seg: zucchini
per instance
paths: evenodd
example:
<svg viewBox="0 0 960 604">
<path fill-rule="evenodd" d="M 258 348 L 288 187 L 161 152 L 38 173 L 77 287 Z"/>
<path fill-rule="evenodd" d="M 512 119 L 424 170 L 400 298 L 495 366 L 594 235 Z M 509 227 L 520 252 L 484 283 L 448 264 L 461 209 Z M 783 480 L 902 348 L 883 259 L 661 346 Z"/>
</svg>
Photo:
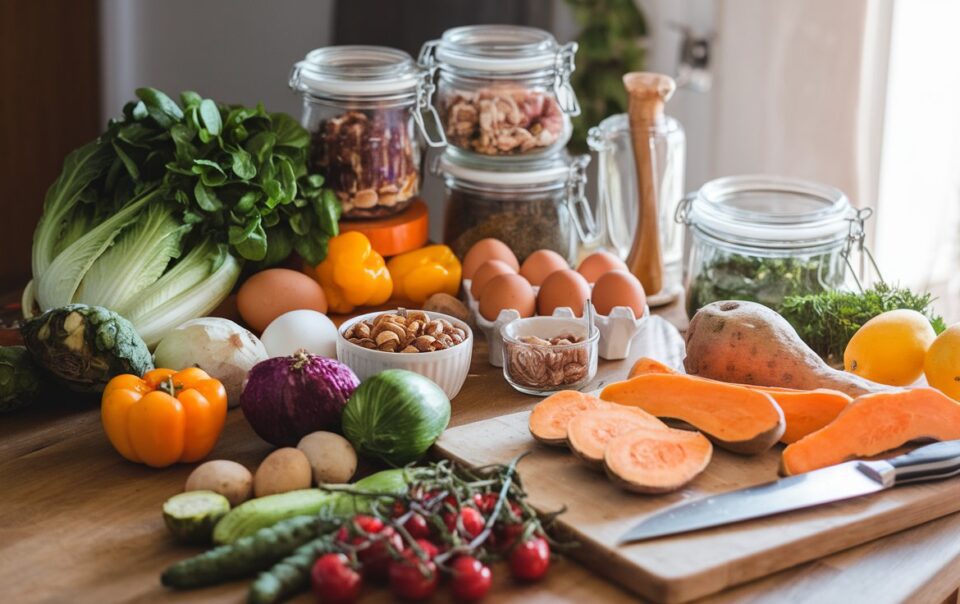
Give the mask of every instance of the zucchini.
<svg viewBox="0 0 960 604">
<path fill-rule="evenodd" d="M 211 585 L 243 577 L 267 568 L 291 554 L 300 546 L 316 538 L 321 529 L 321 524 L 315 516 L 298 516 L 279 522 L 273 526 L 261 529 L 252 535 L 240 538 L 230 545 L 220 546 L 194 557 L 175 563 L 163 572 L 161 579 L 163 585 L 179 589 L 186 589 Z"/>
<path fill-rule="evenodd" d="M 219 545 L 234 543 L 239 539 L 256 533 L 263 528 L 271 526 L 282 520 L 303 515 L 314 516 L 334 505 L 340 495 L 316 489 L 304 489 L 262 497 L 244 502 L 232 510 L 217 523 L 213 532 L 213 542 Z"/>
<path fill-rule="evenodd" d="M 256 579 L 251 585 L 247 600 L 248 604 L 271 604 L 282 602 L 295 595 L 307 590 L 310 585 L 310 576 L 313 565 L 320 556 L 333 550 L 332 540 L 330 536 L 323 536 L 301 546 L 291 555 L 277 563 L 267 571 L 260 573 Z"/>
<path fill-rule="evenodd" d="M 163 505 L 163 515 L 166 526 L 177 540 L 187 543 L 201 544 L 210 542 L 211 535 L 216 523 L 230 511 L 230 503 L 224 496 L 209 490 L 200 490 L 182 493 L 169 498 Z"/>
</svg>

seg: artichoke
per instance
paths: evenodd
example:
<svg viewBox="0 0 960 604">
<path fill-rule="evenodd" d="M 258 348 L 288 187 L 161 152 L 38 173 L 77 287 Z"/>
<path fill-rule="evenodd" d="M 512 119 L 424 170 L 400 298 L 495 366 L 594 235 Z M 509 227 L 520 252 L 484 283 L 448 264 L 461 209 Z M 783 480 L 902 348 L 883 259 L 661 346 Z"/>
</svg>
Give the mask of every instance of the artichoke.
<svg viewBox="0 0 960 604">
<path fill-rule="evenodd" d="M 21 329 L 25 344 L 35 360 L 57 377 L 70 389 L 79 392 L 101 392 L 112 377 L 126 372 L 141 376 L 154 367 L 149 350 L 131 323 L 116 313 L 104 307 L 72 304 L 52 309 L 25 324 Z"/>
<path fill-rule="evenodd" d="M 41 370 L 33 361 L 28 351 L 22 346 L 0 347 L 0 413 L 9 412 L 28 405 L 35 401 L 42 383 Z"/>
</svg>

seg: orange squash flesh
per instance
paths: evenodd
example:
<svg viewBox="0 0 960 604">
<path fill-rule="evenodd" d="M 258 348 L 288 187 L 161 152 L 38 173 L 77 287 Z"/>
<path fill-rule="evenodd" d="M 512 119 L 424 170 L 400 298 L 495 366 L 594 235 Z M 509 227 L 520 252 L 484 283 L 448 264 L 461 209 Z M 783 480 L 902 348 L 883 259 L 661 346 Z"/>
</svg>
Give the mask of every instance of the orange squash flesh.
<svg viewBox="0 0 960 604">
<path fill-rule="evenodd" d="M 895 390 L 864 395 L 857 398 L 832 422 L 823 428 L 786 447 L 781 459 L 781 471 L 788 475 L 798 474 L 841 463 L 850 459 L 873 456 L 894 449 L 914 440 L 925 438 L 940 440 L 960 439 L 960 404 L 937 390 L 930 388 L 917 388 L 906 390 Z"/>
<path fill-rule="evenodd" d="M 709 440 L 697 432 L 667 428 L 638 427 L 618 436 L 607 444 L 604 454 L 604 467 L 607 474 L 613 481 L 627 490 L 644 493 L 663 493 L 678 490 L 692 480 L 706 468 L 712 456 L 712 446 Z"/>
<path fill-rule="evenodd" d="M 567 428 L 567 443 L 573 453 L 588 464 L 599 469 L 602 465 L 605 448 L 608 442 L 619 435 L 638 427 L 644 427 L 666 429 L 666 425 L 655 417 L 639 408 L 620 405 L 610 405 L 609 409 L 603 407 L 584 411 L 574 416 L 569 422 Z"/>
<path fill-rule="evenodd" d="M 557 392 L 549 396 L 536 405 L 530 414 L 528 426 L 531 433 L 536 440 L 542 443 L 553 446 L 566 446 L 567 425 L 574 416 L 586 410 L 610 406 L 610 404 L 594 396 L 571 390 Z"/>
<path fill-rule="evenodd" d="M 788 444 L 793 443 L 807 435 L 822 428 L 834 420 L 853 400 L 849 395 L 839 391 L 827 389 L 820 389 L 808 391 L 779 388 L 750 386 L 750 388 L 769 394 L 781 408 L 786 422 L 786 428 L 779 441 Z"/>
<path fill-rule="evenodd" d="M 628 374 L 628 379 L 641 375 L 650 373 L 665 374 L 675 374 L 679 372 L 665 364 L 655 359 L 648 357 L 640 357 L 631 368 Z"/>
<path fill-rule="evenodd" d="M 743 454 L 756 454 L 768 450 L 779 440 L 785 430 L 785 421 L 781 409 L 769 394 L 742 386 L 681 374 L 644 374 L 628 380 L 607 385 L 601 393 L 601 399 L 615 403 L 636 406 L 660 418 L 668 418 L 685 422 L 709 436 L 718 446 Z"/>
</svg>

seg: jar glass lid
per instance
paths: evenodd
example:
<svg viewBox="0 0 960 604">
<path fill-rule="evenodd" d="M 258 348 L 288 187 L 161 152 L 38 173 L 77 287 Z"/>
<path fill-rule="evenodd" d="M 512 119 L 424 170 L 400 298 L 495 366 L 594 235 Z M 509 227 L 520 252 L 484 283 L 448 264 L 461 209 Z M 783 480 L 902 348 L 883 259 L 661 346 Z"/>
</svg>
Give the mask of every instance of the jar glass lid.
<svg viewBox="0 0 960 604">
<path fill-rule="evenodd" d="M 507 163 L 494 161 L 482 157 L 474 158 L 449 147 L 446 152 L 437 159 L 436 172 L 445 177 L 451 177 L 462 183 L 466 183 L 482 189 L 505 189 L 513 187 L 532 187 L 536 186 L 549 188 L 566 186 L 570 179 L 575 162 L 589 162 L 589 156 L 580 156 L 573 158 L 564 153 L 548 157 L 531 160 L 518 160 Z"/>
<path fill-rule="evenodd" d="M 688 222 L 700 231 L 724 240 L 743 240 L 763 242 L 774 245 L 781 243 L 785 246 L 807 245 L 816 246 L 844 239 L 849 231 L 849 221 L 854 215 L 845 193 L 834 187 L 800 179 L 763 175 L 745 175 L 721 178 L 708 182 L 698 192 L 687 210 Z"/>
<path fill-rule="evenodd" d="M 356 96 L 383 97 L 415 95 L 420 77 L 420 70 L 411 56 L 405 52 L 391 48 L 375 46 L 348 45 L 321 48 L 309 52 L 304 59 L 295 64 L 289 80 L 290 87 L 296 91 L 317 96 Z"/>
<path fill-rule="evenodd" d="M 553 35 L 539 28 L 511 25 L 477 25 L 453 28 L 446 31 L 436 45 L 436 58 L 438 62 L 469 71 L 494 72 L 527 72 L 554 68 L 557 54 L 561 47 Z"/>
</svg>

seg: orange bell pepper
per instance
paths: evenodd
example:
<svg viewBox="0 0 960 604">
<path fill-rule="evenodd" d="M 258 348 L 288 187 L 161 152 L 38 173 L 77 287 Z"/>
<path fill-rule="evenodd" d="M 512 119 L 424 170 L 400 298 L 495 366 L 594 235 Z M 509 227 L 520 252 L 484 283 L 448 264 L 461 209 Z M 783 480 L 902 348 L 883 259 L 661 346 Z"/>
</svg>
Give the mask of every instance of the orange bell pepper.
<svg viewBox="0 0 960 604">
<path fill-rule="evenodd" d="M 199 368 L 188 368 L 180 371 L 159 368 L 147 372 L 142 378 L 129 374 L 118 375 L 108 382 L 102 396 L 101 417 L 106 435 L 116 450 L 126 459 L 154 467 L 165 467 L 177 462 L 193 462 L 204 458 L 213 448 L 223 428 L 227 407 L 227 396 L 224 386 Z"/>
<path fill-rule="evenodd" d="M 445 245 L 431 245 L 395 256 L 386 263 L 394 284 L 394 294 L 397 298 L 411 301 L 417 304 L 423 304 L 431 295 L 442 292 L 454 296 L 458 293 L 461 281 L 461 264 L 451 248 Z"/>
<path fill-rule="evenodd" d="M 338 313 L 349 313 L 357 306 L 373 306 L 382 304 L 388 300 L 393 291 L 393 283 L 383 258 L 374 250 L 366 236 L 358 232 L 346 232 L 329 240 L 327 257 L 316 267 L 317 279 L 324 290 L 330 311 Z"/>
</svg>

